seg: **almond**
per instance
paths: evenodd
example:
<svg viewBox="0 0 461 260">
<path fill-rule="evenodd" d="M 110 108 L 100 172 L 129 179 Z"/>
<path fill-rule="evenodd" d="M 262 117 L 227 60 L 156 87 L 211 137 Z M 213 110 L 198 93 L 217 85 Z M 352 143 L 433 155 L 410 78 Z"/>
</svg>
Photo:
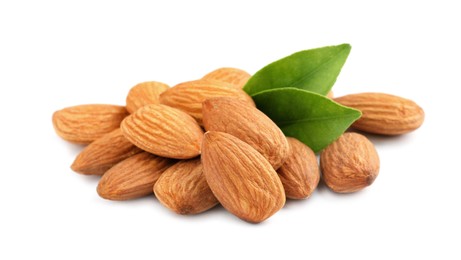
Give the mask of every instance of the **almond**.
<svg viewBox="0 0 461 260">
<path fill-rule="evenodd" d="M 166 170 L 159 178 L 154 187 L 154 191 L 156 196 L 161 203 L 171 210 L 179 214 L 196 214 L 207 210 L 218 204 L 216 197 L 213 194 L 206 181 L 201 161 L 198 157 L 198 159 L 186 160 L 181 161 Z"/>
<path fill-rule="evenodd" d="M 140 83 L 131 88 L 127 96 L 126 101 L 126 108 L 129 113 L 133 113 L 139 108 L 149 104 L 160 104 L 159 100 L 160 94 L 170 87 L 164 83 L 153 81 L 146 82 Z"/>
<path fill-rule="evenodd" d="M 323 179 L 326 185 L 332 190 L 339 193 L 348 193 L 360 190 L 372 184 L 378 175 L 380 163 L 378 154 L 372 143 L 364 136 L 357 133 L 348 132 L 343 134 L 334 142 L 322 151 L 320 157 L 320 163 Z"/>
<path fill-rule="evenodd" d="M 307 146 L 303 143 L 294 138 L 286 137 L 290 145 L 290 151 L 289 155 L 281 167 L 277 170 L 285 191 L 286 197 L 292 199 L 303 199 L 309 197 L 316 188 L 320 179 L 320 174 L 315 153 Z"/>
<path fill-rule="evenodd" d="M 124 137 L 119 127 L 117 129 L 101 137 L 90 144 L 82 151 L 79 154 L 76 158 L 71 167 L 75 172 L 94 175 L 102 175 L 114 165 L 123 160 L 133 155 L 141 152 L 142 150 L 135 146 Z"/>
<path fill-rule="evenodd" d="M 142 152 L 126 159 L 117 164 L 105 173 L 98 184 L 97 191 L 100 196 L 106 199 L 113 200 L 127 200 L 145 196 L 153 193 L 153 186 L 163 172 L 169 167 L 175 163 L 175 160 L 159 157 L 146 152 Z"/>
<path fill-rule="evenodd" d="M 234 68 L 223 67 L 215 70 L 205 75 L 202 79 L 219 81 L 229 83 L 234 87 L 240 89 L 242 89 L 251 76 L 250 74 L 245 71 L 240 69 Z"/>
<path fill-rule="evenodd" d="M 250 96 L 243 91 L 243 90 L 230 87 L 224 83 L 216 81 L 204 80 L 197 80 L 179 84 L 167 90 L 160 95 L 160 101 L 161 103 L 181 110 L 187 113 L 196 119 L 199 124 L 202 124 L 202 102 L 209 98 L 225 96 L 234 97 L 254 106 L 254 103 Z"/>
<path fill-rule="evenodd" d="M 391 135 L 396 135 L 408 133 L 420 127 L 424 120 L 424 113 L 423 109 L 411 100 L 396 96 L 382 93 L 358 93 L 336 98 L 335 101 L 343 105 L 358 109 L 362 112 L 362 117 L 353 123 L 352 127 L 362 131 L 376 134 Z"/>
<path fill-rule="evenodd" d="M 273 167 L 275 169 L 279 168 L 287 157 L 289 152 L 289 145 L 283 133 L 275 123 L 263 113 L 256 108 L 251 106 L 246 103 L 234 98 L 224 97 L 207 99 L 203 104 L 203 120 L 204 126 L 207 131 L 215 131 L 224 132 L 232 135 L 249 144 L 265 157 Z"/>
<path fill-rule="evenodd" d="M 124 106 L 93 104 L 91 105 L 82 105 L 65 108 L 54 113 L 52 119 L 54 128 L 57 134 L 64 139 L 71 142 L 87 144 L 103 136 L 119 127 L 121 122 L 128 114 Z"/>
<path fill-rule="evenodd" d="M 248 144 L 229 134 L 218 132 L 206 132 L 202 145 L 202 158 L 203 169 L 208 183 L 211 189 L 218 200 L 229 212 L 246 221 L 255 223 L 262 222 L 283 207 L 285 203 L 285 193 L 281 182 L 275 171 L 270 164 L 261 154 Z"/>
<path fill-rule="evenodd" d="M 121 125 L 121 129 L 124 136 L 135 145 L 143 150 L 163 157 L 181 159 L 187 159 L 195 157 L 199 155 L 203 135 L 203 131 L 193 118 L 180 110 L 163 105 L 153 104 L 142 107 L 124 120 Z"/>
</svg>

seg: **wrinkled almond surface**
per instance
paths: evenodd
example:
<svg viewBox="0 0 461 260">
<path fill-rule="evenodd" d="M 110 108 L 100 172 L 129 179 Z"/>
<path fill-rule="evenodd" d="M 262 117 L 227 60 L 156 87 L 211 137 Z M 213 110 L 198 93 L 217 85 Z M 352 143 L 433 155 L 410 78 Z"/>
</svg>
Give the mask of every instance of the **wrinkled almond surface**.
<svg viewBox="0 0 461 260">
<path fill-rule="evenodd" d="M 207 131 L 215 131 L 224 132 L 232 135 L 249 144 L 265 157 L 275 169 L 279 168 L 287 157 L 289 152 L 289 145 L 285 136 L 278 126 L 269 118 L 263 113 L 256 108 L 251 106 L 246 103 L 234 98 L 224 97 L 206 99 L 203 103 L 203 120 L 204 126 Z"/>
<path fill-rule="evenodd" d="M 188 160 L 182 160 L 166 170 L 159 178 L 154 187 L 154 191 L 157 198 L 162 204 L 171 210 L 179 214 L 196 214 L 207 210 L 218 204 L 216 197 L 213 194 L 206 181 L 202 165 L 200 158 L 196 159 Z"/>
<path fill-rule="evenodd" d="M 76 158 L 71 167 L 76 172 L 86 174 L 102 175 L 103 174 L 114 165 L 123 160 L 142 151 L 142 150 L 135 146 L 124 137 L 119 127 L 117 129 L 107 134 L 91 143 L 83 150 L 79 154 Z"/>
<path fill-rule="evenodd" d="M 202 146 L 202 163 L 206 179 L 211 189 L 218 200 L 226 209 L 238 217 L 249 222 L 257 223 L 263 221 L 282 208 L 285 203 L 285 193 L 281 182 L 277 174 L 268 161 L 258 152 L 248 144 L 231 135 L 225 133 L 209 131 L 205 134 Z"/>
<path fill-rule="evenodd" d="M 207 74 L 202 78 L 204 79 L 211 80 L 215 80 L 224 82 L 229 83 L 234 87 L 240 89 L 242 89 L 251 76 L 250 74 L 243 70 L 235 68 L 224 67 L 215 70 Z"/>
<path fill-rule="evenodd" d="M 318 185 L 320 178 L 320 172 L 315 153 L 307 146 L 303 143 L 292 137 L 286 137 L 291 147 L 289 155 L 281 167 L 277 171 L 284 187 L 285 193 L 287 198 L 296 199 L 303 199 L 309 197 Z"/>
<path fill-rule="evenodd" d="M 126 108 L 129 113 L 133 113 L 134 112 L 141 107 L 151 104 L 160 104 L 159 100 L 160 94 L 170 87 L 164 83 L 153 81 L 146 82 L 140 83 L 131 88 L 127 96 L 126 101 Z"/>
<path fill-rule="evenodd" d="M 142 152 L 126 159 L 117 164 L 107 171 L 102 177 L 97 187 L 97 191 L 100 196 L 106 199 L 113 200 L 126 200 L 145 196 L 153 193 L 153 186 L 160 176 L 165 170 L 176 162 L 175 160 L 159 157 L 146 152 Z"/>
<path fill-rule="evenodd" d="M 423 109 L 411 100 L 396 96 L 382 93 L 358 93 L 335 98 L 335 101 L 343 105 L 358 109 L 362 112 L 361 118 L 354 122 L 351 126 L 359 130 L 371 133 L 387 135 L 396 135 L 408 133 L 420 127 L 424 120 L 424 113 Z"/>
<path fill-rule="evenodd" d="M 128 114 L 128 113 L 124 106 L 97 104 L 90 104 L 88 105 L 82 105 L 64 108 L 64 109 L 56 111 L 53 115 L 52 120 L 54 128 L 57 134 L 64 139 L 71 142 L 84 144 L 89 143 L 120 127 L 120 123 Z"/>
<path fill-rule="evenodd" d="M 322 173 L 322 177 L 326 185 L 332 190 L 339 193 L 348 193 L 360 190 L 372 184 L 376 178 L 379 172 L 380 163 L 378 154 L 373 144 L 364 136 L 357 133 L 348 132 L 343 134 L 334 142 L 322 151 L 320 157 L 320 164 Z"/>
<path fill-rule="evenodd" d="M 135 145 L 143 150 L 162 157 L 181 159 L 187 159 L 195 157 L 199 155 L 203 135 L 203 131 L 194 119 L 183 111 L 163 105 L 155 104 L 150 104 L 139 109 L 124 120 L 121 125 L 121 129 L 124 136 Z"/>
<path fill-rule="evenodd" d="M 162 93 L 160 96 L 160 101 L 162 104 L 177 108 L 187 113 L 196 119 L 199 124 L 202 124 L 202 102 L 209 98 L 226 96 L 230 97 L 234 97 L 254 106 L 254 103 L 250 96 L 240 89 L 229 87 L 229 83 L 225 83 L 217 81 L 203 80 L 197 80 L 182 83 L 175 86 Z"/>
</svg>

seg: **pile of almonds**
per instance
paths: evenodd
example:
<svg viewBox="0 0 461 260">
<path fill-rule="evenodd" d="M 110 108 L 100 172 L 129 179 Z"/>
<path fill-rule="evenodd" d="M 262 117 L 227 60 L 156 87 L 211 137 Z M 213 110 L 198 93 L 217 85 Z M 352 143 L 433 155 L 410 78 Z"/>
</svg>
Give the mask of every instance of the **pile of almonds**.
<svg viewBox="0 0 461 260">
<path fill-rule="evenodd" d="M 111 200 L 126 200 L 154 194 L 162 204 L 178 214 L 195 214 L 208 210 L 219 203 L 230 212 L 243 220 L 254 223 L 264 221 L 284 206 L 286 199 L 304 199 L 309 197 L 318 185 L 320 178 L 320 172 L 316 156 L 310 148 L 294 138 L 286 137 L 275 123 L 255 107 L 253 100 L 241 89 L 251 76 L 245 71 L 232 68 L 221 68 L 210 73 L 198 80 L 181 83 L 171 88 L 167 85 L 159 82 L 144 82 L 133 87 L 128 94 L 125 107 L 113 105 L 83 105 L 66 108 L 53 113 L 53 123 L 56 133 L 64 139 L 74 143 L 90 144 L 77 156 L 71 167 L 76 172 L 88 175 L 102 175 L 96 191 L 101 197 Z M 379 157 L 372 143 L 362 134 L 347 132 L 320 153 L 320 167 L 325 184 L 333 191 L 343 193 L 358 191 L 373 183 L 379 172 Z M 409 132 L 419 127 L 424 119 L 424 111 L 412 101 L 391 95 L 376 93 L 362 93 L 335 98 L 338 103 L 361 110 L 363 116 L 351 126 L 365 132 L 386 135 L 395 135 Z"/>
</svg>

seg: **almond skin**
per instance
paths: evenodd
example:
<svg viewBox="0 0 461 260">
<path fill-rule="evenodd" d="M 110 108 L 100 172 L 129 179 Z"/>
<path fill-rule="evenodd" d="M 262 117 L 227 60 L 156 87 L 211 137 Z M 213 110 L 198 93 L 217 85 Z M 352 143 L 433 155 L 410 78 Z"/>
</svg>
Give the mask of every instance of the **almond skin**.
<svg viewBox="0 0 461 260">
<path fill-rule="evenodd" d="M 188 160 L 182 160 L 166 170 L 160 177 L 154 186 L 154 192 L 158 200 L 165 206 L 176 213 L 185 215 L 190 214 L 198 214 L 211 208 L 218 204 L 216 197 L 213 194 L 206 181 L 202 165 L 200 158 L 196 159 Z"/>
<path fill-rule="evenodd" d="M 153 193 L 153 186 L 160 176 L 165 170 L 176 162 L 175 160 L 159 157 L 146 152 L 142 152 L 126 159 L 113 167 L 103 175 L 98 185 L 97 190 L 98 194 L 103 198 L 110 200 L 127 200 L 145 196 Z"/>
<path fill-rule="evenodd" d="M 91 104 L 89 105 L 82 105 L 65 108 L 54 113 L 52 117 L 53 126 L 57 134 L 62 138 L 70 142 L 86 144 L 91 142 L 120 127 L 120 123 L 128 114 L 127 110 L 122 106 L 98 104 Z"/>
<path fill-rule="evenodd" d="M 234 97 L 248 103 L 252 106 L 255 106 L 253 101 L 250 96 L 242 90 L 231 87 L 230 88 L 228 83 L 221 82 L 213 80 L 214 81 L 206 80 L 197 80 L 182 83 L 175 86 L 162 93 L 160 96 L 160 101 L 161 103 L 181 110 L 187 113 L 196 119 L 199 124 L 202 125 L 202 102 L 209 98 L 226 96 L 230 97 Z"/>
<path fill-rule="evenodd" d="M 141 107 L 151 104 L 160 104 L 159 98 L 161 93 L 167 90 L 169 87 L 168 85 L 160 82 L 152 81 L 140 83 L 131 88 L 127 96 L 126 101 L 126 108 L 129 113 L 133 113 L 134 112 Z"/>
<path fill-rule="evenodd" d="M 364 136 L 357 133 L 348 132 L 343 134 L 334 142 L 322 151 L 320 157 L 320 164 L 322 172 L 322 177 L 327 186 L 332 190 L 339 193 L 349 193 L 358 191 L 372 184 L 376 178 L 379 172 L 380 163 L 378 154 L 373 144 Z"/>
<path fill-rule="evenodd" d="M 289 155 L 281 167 L 277 170 L 285 191 L 286 197 L 292 199 L 304 199 L 309 197 L 316 188 L 320 179 L 320 173 L 315 153 L 307 146 L 303 143 L 294 138 L 286 137 L 290 145 L 290 153 Z"/>
<path fill-rule="evenodd" d="M 258 223 L 263 221 L 282 208 L 285 203 L 285 193 L 281 182 L 277 174 L 268 161 L 258 152 L 248 144 L 233 136 L 225 133 L 211 131 L 205 133 L 202 145 L 202 154 L 201 158 L 206 179 L 211 189 L 218 200 L 229 212 L 246 221 L 254 223 Z"/>
<path fill-rule="evenodd" d="M 121 129 L 124 136 L 135 145 L 143 150 L 162 157 L 181 159 L 187 159 L 195 157 L 200 154 L 200 148 L 203 136 L 203 131 L 193 118 L 180 110 L 163 105 L 151 104 L 141 108 L 124 120 L 121 125 Z"/>
<path fill-rule="evenodd" d="M 234 88 L 242 89 L 251 76 L 250 74 L 243 70 L 235 68 L 224 67 L 215 70 L 205 75 L 202 79 L 209 80 L 214 80 L 224 82 L 231 84 Z"/>
<path fill-rule="evenodd" d="M 91 143 L 83 150 L 79 154 L 76 158 L 71 167 L 73 171 L 83 174 L 94 175 L 102 175 L 113 166 L 119 162 L 135 154 L 142 152 L 143 151 L 127 140 L 123 135 L 119 127 L 117 129 L 107 134 Z"/>
<path fill-rule="evenodd" d="M 358 93 L 336 98 L 335 101 L 343 105 L 358 109 L 362 112 L 362 117 L 353 123 L 352 127 L 365 132 L 386 135 L 398 135 L 410 132 L 420 127 L 424 120 L 424 113 L 423 109 L 411 100 L 396 96 L 382 93 Z"/>
<path fill-rule="evenodd" d="M 207 131 L 215 131 L 224 132 L 232 135 L 249 144 L 265 157 L 273 167 L 274 169 L 278 169 L 287 157 L 289 153 L 289 145 L 285 136 L 278 126 L 269 118 L 263 113 L 256 108 L 251 106 L 246 103 L 234 98 L 224 97 L 206 99 L 203 103 L 203 120 L 204 126 Z"/>
</svg>

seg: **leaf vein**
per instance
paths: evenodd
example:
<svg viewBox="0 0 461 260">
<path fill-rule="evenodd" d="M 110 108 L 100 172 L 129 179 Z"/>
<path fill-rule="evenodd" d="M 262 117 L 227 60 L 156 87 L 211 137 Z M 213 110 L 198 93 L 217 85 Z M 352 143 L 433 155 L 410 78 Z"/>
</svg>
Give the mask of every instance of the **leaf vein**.
<svg viewBox="0 0 461 260">
<path fill-rule="evenodd" d="M 333 116 L 317 117 L 311 118 L 299 119 L 295 120 L 291 120 L 277 121 L 277 125 L 280 127 L 283 127 L 289 125 L 297 124 L 306 123 L 314 121 L 330 121 L 335 120 L 340 118 L 343 119 L 352 119 L 356 117 L 354 114 L 347 114 L 349 115 Z"/>
<path fill-rule="evenodd" d="M 286 86 L 287 87 L 293 87 L 297 88 L 296 85 L 306 80 L 306 78 L 309 78 L 310 76 L 318 71 L 326 65 L 330 63 L 331 61 L 335 59 L 347 49 L 348 48 L 341 48 L 343 49 L 336 54 L 331 55 L 331 57 L 326 61 L 322 63 L 314 69 L 312 70 L 308 73 L 301 77 L 297 80 L 291 83 L 290 85 Z"/>
</svg>

